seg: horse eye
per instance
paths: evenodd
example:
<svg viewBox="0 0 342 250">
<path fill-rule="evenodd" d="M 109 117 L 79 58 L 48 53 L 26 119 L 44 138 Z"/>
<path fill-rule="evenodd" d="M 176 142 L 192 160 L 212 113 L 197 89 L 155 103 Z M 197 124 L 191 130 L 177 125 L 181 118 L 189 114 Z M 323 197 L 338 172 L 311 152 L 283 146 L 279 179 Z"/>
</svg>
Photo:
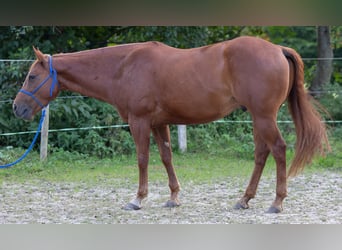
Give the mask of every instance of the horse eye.
<svg viewBox="0 0 342 250">
<path fill-rule="evenodd" d="M 29 75 L 29 80 L 33 80 L 37 77 L 35 75 Z"/>
</svg>

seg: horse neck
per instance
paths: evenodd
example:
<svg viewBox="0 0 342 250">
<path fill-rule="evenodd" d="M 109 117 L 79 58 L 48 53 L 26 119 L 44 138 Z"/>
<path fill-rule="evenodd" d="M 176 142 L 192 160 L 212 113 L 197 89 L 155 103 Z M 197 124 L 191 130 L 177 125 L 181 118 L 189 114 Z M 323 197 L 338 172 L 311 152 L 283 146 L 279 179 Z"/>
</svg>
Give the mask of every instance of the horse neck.
<svg viewBox="0 0 342 250">
<path fill-rule="evenodd" d="M 54 66 L 58 74 L 58 80 L 62 90 L 67 90 L 79 93 L 82 95 L 92 97 L 112 104 L 116 104 L 113 96 L 113 92 L 116 88 L 114 79 L 116 71 L 120 64 L 120 56 L 112 52 L 109 56 L 100 49 L 88 51 L 58 55 L 54 59 Z"/>
</svg>

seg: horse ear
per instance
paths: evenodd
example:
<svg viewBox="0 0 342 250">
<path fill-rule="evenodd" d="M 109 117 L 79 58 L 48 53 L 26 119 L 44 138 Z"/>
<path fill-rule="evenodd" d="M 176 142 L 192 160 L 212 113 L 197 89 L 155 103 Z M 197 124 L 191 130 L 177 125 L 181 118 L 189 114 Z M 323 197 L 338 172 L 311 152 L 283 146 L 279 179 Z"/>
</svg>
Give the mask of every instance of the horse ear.
<svg viewBox="0 0 342 250">
<path fill-rule="evenodd" d="M 33 45 L 33 49 L 36 56 L 39 62 L 43 62 L 45 57 L 44 58 L 44 54 L 38 49 L 36 49 Z"/>
</svg>

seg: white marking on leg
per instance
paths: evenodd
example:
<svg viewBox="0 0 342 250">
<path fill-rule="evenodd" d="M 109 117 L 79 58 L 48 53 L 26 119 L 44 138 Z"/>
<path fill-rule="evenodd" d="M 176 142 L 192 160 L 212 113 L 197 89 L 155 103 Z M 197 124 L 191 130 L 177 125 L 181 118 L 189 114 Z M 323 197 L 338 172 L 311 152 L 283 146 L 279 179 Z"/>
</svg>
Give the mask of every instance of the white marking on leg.
<svg viewBox="0 0 342 250">
<path fill-rule="evenodd" d="M 131 199 L 130 203 L 137 206 L 137 207 L 141 208 L 141 200 L 138 198 L 136 198 L 132 200 Z"/>
</svg>

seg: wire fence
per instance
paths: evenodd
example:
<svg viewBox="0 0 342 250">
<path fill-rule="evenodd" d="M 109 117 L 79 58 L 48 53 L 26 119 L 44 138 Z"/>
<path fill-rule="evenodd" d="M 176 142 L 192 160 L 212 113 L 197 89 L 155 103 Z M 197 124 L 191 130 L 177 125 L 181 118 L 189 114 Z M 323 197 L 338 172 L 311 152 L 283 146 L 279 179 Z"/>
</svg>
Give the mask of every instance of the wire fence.
<svg viewBox="0 0 342 250">
<path fill-rule="evenodd" d="M 87 130 L 103 129 L 118 128 L 122 128 L 129 127 L 128 123 L 119 125 L 117 124 L 112 124 L 114 125 L 100 126 L 81 127 L 75 128 L 48 129 L 48 133 L 61 132 L 65 132 Z M 217 120 L 212 123 L 252 123 L 252 120 Z M 0 59 L 0 62 L 7 62 L 12 63 L 16 62 L 20 63 L 27 62 L 31 62 L 36 61 L 31 59 Z M 14 132 L 4 133 L 0 134 L 0 136 L 10 136 L 28 134 L 36 133 L 36 131 L 23 131 L 21 132 Z M 308 61 L 329 60 L 342 60 L 342 57 L 335 57 L 333 58 L 302 58 L 303 61 Z M 333 93 L 342 94 L 342 91 L 340 92 L 325 90 L 320 91 L 309 91 L 309 93 L 316 94 L 329 94 Z M 55 99 L 85 98 L 89 98 L 87 96 L 77 95 L 73 95 L 69 96 L 64 96 L 58 97 Z M 327 120 L 322 122 L 330 124 L 342 124 L 341 120 Z M 291 124 L 294 122 L 290 120 L 283 121 L 277 121 L 278 124 Z M 11 103 L 14 101 L 10 99 L 8 100 L 0 100 L 0 103 Z"/>
<path fill-rule="evenodd" d="M 62 132 L 80 131 L 85 130 L 107 129 L 114 128 L 126 128 L 130 126 L 127 124 L 122 124 L 120 125 L 116 125 L 96 126 L 83 127 L 71 128 L 51 129 L 48 130 L 49 133 Z M 244 123 L 251 124 L 254 122 L 251 120 L 218 120 L 216 121 L 211 122 L 214 123 L 220 124 L 225 123 L 234 123 L 239 124 Z M 16 135 L 33 134 L 37 132 L 35 131 L 25 131 L 21 132 L 12 132 L 4 133 L 0 134 L 0 136 L 12 136 Z M 330 124 L 342 124 L 342 120 L 339 120 L 335 121 L 322 121 L 323 123 Z M 277 121 L 278 124 L 293 124 L 293 121 L 289 120 L 285 121 Z"/>
</svg>

